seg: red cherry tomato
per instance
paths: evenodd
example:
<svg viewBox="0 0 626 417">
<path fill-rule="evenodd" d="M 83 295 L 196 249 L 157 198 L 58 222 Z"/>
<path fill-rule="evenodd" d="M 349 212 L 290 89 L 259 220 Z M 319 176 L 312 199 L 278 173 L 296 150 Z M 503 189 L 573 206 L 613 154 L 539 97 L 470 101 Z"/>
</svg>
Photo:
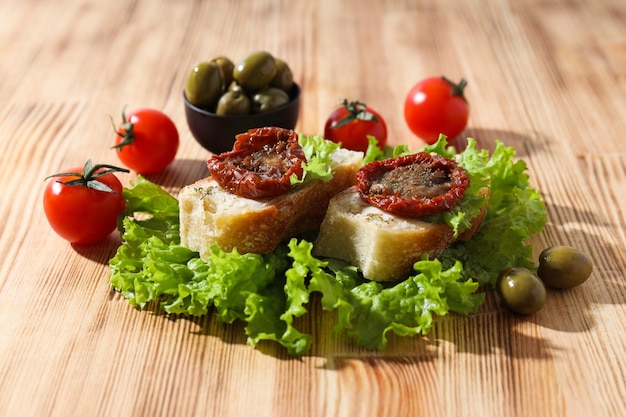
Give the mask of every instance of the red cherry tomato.
<svg viewBox="0 0 626 417">
<path fill-rule="evenodd" d="M 350 102 L 344 99 L 341 105 L 332 112 L 325 123 L 324 136 L 327 139 L 342 144 L 342 147 L 352 150 L 366 152 L 369 142 L 367 138 L 368 135 L 376 138 L 378 142 L 378 146 L 383 150 L 387 142 L 387 128 L 384 120 L 380 114 L 365 104 L 357 101 Z"/>
<path fill-rule="evenodd" d="M 126 115 L 122 110 L 122 122 L 117 129 L 116 143 L 115 148 L 119 158 L 126 166 L 141 174 L 149 174 L 158 172 L 166 168 L 175 158 L 179 144 L 179 135 L 175 125 L 169 117 L 160 111 L 152 109 L 140 109 Z"/>
<path fill-rule="evenodd" d="M 67 241 L 77 244 L 87 244 L 101 241 L 117 228 L 117 216 L 125 210 L 125 201 L 123 197 L 123 186 L 113 172 L 129 172 L 128 170 L 108 165 L 92 165 L 91 161 L 87 161 L 84 167 L 76 168 L 64 173 L 52 175 L 44 191 L 43 201 L 44 211 L 50 225 L 55 232 Z"/>
<path fill-rule="evenodd" d="M 440 134 L 445 134 L 450 141 L 462 133 L 467 124 L 469 116 L 469 105 L 463 93 L 467 83 L 463 78 L 458 85 L 443 77 L 431 77 L 421 81 L 414 86 L 407 95 L 404 106 L 404 114 L 406 122 L 413 133 L 429 144 L 435 143 L 438 139 Z"/>
</svg>

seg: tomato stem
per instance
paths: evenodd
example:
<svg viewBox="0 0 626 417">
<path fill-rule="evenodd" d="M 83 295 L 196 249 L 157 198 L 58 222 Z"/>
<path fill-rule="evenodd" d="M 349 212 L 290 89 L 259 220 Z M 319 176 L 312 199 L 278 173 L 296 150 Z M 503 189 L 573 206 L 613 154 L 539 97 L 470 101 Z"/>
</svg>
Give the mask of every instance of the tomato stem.
<svg viewBox="0 0 626 417">
<path fill-rule="evenodd" d="M 371 121 L 375 123 L 379 122 L 376 116 L 372 113 L 367 110 L 367 105 L 359 101 L 348 101 L 348 99 L 344 98 L 341 103 L 344 108 L 348 111 L 348 114 L 337 122 L 332 124 L 331 128 L 337 128 L 345 125 L 355 120 Z"/>
<path fill-rule="evenodd" d="M 120 150 L 125 146 L 132 144 L 135 139 L 134 128 L 134 124 L 128 121 L 125 114 L 126 106 L 123 107 L 122 114 L 122 124 L 119 130 L 116 126 L 111 116 L 111 121 L 115 130 L 116 134 L 122 138 L 121 142 L 111 147 L 115 149 Z M 119 131 L 123 129 L 123 133 Z"/>
<path fill-rule="evenodd" d="M 450 94 L 451 95 L 455 95 L 461 97 L 465 100 L 464 94 L 464 90 L 467 85 L 467 82 L 463 77 L 458 84 L 452 81 L 443 75 L 441 78 L 447 83 L 451 85 L 452 87 Z"/>
<path fill-rule="evenodd" d="M 85 186 L 100 191 L 111 193 L 115 194 L 115 191 L 105 184 L 97 180 L 99 177 L 116 172 L 123 172 L 128 173 L 130 170 L 106 164 L 93 164 L 90 158 L 85 164 L 81 172 L 65 172 L 51 175 L 45 178 L 45 180 L 56 177 L 76 177 L 75 179 L 64 181 L 56 181 L 62 184 L 69 186 Z"/>
</svg>

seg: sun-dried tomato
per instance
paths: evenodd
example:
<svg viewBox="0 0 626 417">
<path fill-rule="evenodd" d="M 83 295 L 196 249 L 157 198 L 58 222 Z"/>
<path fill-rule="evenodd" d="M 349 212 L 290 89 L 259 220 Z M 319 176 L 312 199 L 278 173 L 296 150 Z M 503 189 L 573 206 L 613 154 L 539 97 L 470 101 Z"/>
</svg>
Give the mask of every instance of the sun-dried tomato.
<svg viewBox="0 0 626 417">
<path fill-rule="evenodd" d="M 420 152 L 414 154 L 368 163 L 357 172 L 356 184 L 360 197 L 372 205 L 386 211 L 408 217 L 417 218 L 445 211 L 451 210 L 463 196 L 469 184 L 469 179 L 466 172 L 453 160 L 425 152 Z"/>
<path fill-rule="evenodd" d="M 286 129 L 274 127 L 265 127 L 250 130 L 237 136 L 232 151 L 213 156 L 206 162 L 212 176 L 223 188 L 232 193 L 240 196 L 255 199 L 279 196 L 289 191 L 291 187 L 290 177 L 294 174 L 301 179 L 303 172 L 302 164 L 306 159 L 304 153 L 298 142 L 298 136 L 296 132 Z"/>
</svg>

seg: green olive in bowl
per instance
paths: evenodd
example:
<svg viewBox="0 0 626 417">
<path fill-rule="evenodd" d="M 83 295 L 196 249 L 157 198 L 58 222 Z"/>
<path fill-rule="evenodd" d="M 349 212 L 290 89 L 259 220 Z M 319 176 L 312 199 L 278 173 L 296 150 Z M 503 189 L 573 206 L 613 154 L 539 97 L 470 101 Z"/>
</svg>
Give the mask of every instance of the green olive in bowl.
<svg viewBox="0 0 626 417">
<path fill-rule="evenodd" d="M 198 107 L 207 109 L 213 106 L 218 100 L 224 89 L 224 84 L 220 67 L 214 62 L 202 62 L 197 64 L 193 67 L 188 75 L 185 90 L 185 94 L 190 103 Z"/>
<path fill-rule="evenodd" d="M 266 87 L 255 93 L 252 98 L 252 111 L 255 113 L 261 113 L 276 109 L 286 104 L 290 101 L 290 97 L 284 90 L 273 87 Z"/>
<path fill-rule="evenodd" d="M 543 250 L 539 257 L 539 264 L 537 272 L 538 276 L 547 286 L 560 289 L 566 289 L 575 287 L 585 282 L 589 277 L 593 270 L 593 263 L 588 255 L 575 248 L 568 246 L 554 246 Z"/>
<path fill-rule="evenodd" d="M 234 63 L 228 57 L 224 56 L 219 56 L 214 58 L 209 62 L 214 62 L 219 68 L 221 72 L 223 81 L 223 85 L 226 86 L 230 85 L 233 80 Z"/>
<path fill-rule="evenodd" d="M 251 104 L 250 100 L 244 92 L 240 91 L 228 91 L 222 95 L 218 101 L 215 114 L 220 115 L 245 115 L 250 114 Z"/>
<path fill-rule="evenodd" d="M 277 70 L 275 75 L 270 82 L 270 86 L 278 88 L 287 92 L 290 91 L 293 85 L 293 74 L 288 64 L 283 60 L 279 58 L 275 58 L 276 68 Z"/>
<path fill-rule="evenodd" d="M 227 91 L 236 91 L 241 92 L 245 94 L 246 93 L 244 89 L 235 81 L 232 81 L 228 87 Z"/>
<path fill-rule="evenodd" d="M 539 311 L 544 305 L 546 300 L 547 294 L 544 284 L 536 275 L 526 268 L 520 267 L 507 268 L 500 272 L 496 282 L 496 290 L 505 305 L 511 310 L 519 314 L 526 315 Z"/>
<path fill-rule="evenodd" d="M 263 51 L 258 51 L 249 54 L 238 62 L 233 71 L 233 77 L 246 91 L 255 91 L 269 85 L 271 81 L 276 74 L 277 70 L 275 58 L 270 53 Z"/>
</svg>

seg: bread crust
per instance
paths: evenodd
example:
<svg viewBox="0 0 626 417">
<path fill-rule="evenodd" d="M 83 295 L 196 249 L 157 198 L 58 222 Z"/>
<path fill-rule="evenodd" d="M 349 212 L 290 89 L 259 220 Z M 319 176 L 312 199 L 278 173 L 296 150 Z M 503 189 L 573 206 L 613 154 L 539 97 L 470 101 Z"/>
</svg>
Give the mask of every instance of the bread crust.
<svg viewBox="0 0 626 417">
<path fill-rule="evenodd" d="M 431 259 L 435 257 L 457 240 L 450 226 L 443 224 L 428 223 L 421 220 L 398 216 L 370 205 L 359 197 L 356 187 L 350 187 L 331 199 L 327 213 L 320 227 L 320 231 L 312 252 L 315 256 L 340 258 L 347 261 L 360 269 L 366 279 L 377 281 L 393 281 L 405 278 L 413 272 L 413 264 L 421 259 L 423 254 L 428 254 Z M 486 208 L 472 222 L 472 227 L 460 236 L 464 239 L 470 239 L 479 229 L 486 212 Z"/>
<path fill-rule="evenodd" d="M 238 196 L 225 191 L 213 178 L 207 177 L 183 188 L 179 194 L 181 244 L 200 253 L 201 257 L 206 259 L 210 254 L 210 247 L 215 243 L 223 250 L 230 251 L 236 248 L 239 253 L 270 253 L 282 241 L 306 231 L 319 228 L 331 198 L 336 194 L 354 184 L 357 171 L 361 164 L 363 153 L 338 148 L 332 155 L 332 164 L 333 178 L 327 182 L 319 180 L 309 181 L 294 187 L 289 193 L 276 197 L 256 200 Z"/>
</svg>

